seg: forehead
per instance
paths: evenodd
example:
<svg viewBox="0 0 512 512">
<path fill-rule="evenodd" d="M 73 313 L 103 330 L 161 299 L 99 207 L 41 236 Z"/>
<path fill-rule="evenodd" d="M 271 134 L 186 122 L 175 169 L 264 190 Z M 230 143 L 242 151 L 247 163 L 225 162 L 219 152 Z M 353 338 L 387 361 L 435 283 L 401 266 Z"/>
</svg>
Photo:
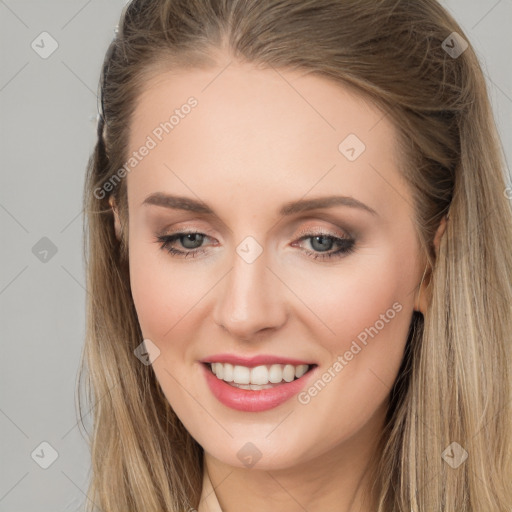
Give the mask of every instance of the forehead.
<svg viewBox="0 0 512 512">
<path fill-rule="evenodd" d="M 400 179 L 397 168 L 395 128 L 376 105 L 347 87 L 317 75 L 270 68 L 263 69 L 247 64 L 229 62 L 214 68 L 164 71 L 148 79 L 138 99 L 130 127 L 129 147 L 131 152 L 149 144 L 152 148 L 128 175 L 129 195 L 141 197 L 163 187 L 179 188 L 184 192 L 207 196 L 222 189 L 223 201 L 239 199 L 241 203 L 262 194 L 269 198 L 300 198 L 314 188 L 313 192 L 337 192 L 363 196 L 370 203 L 383 194 L 393 193 L 393 187 L 385 187 L 385 181 L 396 181 Z M 250 192 L 250 196 L 239 198 L 240 188 Z"/>
<path fill-rule="evenodd" d="M 229 62 L 225 64 L 205 69 L 179 69 L 158 72 L 158 68 L 152 70 L 137 99 L 132 125 L 138 125 L 146 131 L 150 130 L 151 125 L 145 126 L 147 121 L 166 120 L 192 96 L 197 99 L 201 116 L 205 121 L 211 121 L 211 117 L 215 116 L 215 124 L 230 128 L 244 127 L 247 132 L 257 132 L 261 136 L 260 123 L 265 124 L 270 135 L 276 135 L 272 127 L 286 128 L 289 134 L 293 124 L 303 123 L 295 128 L 299 133 L 308 127 L 319 131 L 319 137 L 332 136 L 338 137 L 348 128 L 362 136 L 383 119 L 384 113 L 377 106 L 351 87 L 312 73 L 271 68 L 259 68 L 248 63 Z M 387 128 L 392 128 L 388 123 L 384 123 Z"/>
</svg>

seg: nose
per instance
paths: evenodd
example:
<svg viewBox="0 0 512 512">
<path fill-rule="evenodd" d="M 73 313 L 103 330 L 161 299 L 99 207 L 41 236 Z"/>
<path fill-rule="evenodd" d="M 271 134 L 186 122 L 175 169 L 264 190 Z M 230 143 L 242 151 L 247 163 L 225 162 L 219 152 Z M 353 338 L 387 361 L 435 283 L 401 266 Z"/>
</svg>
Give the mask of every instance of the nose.
<svg viewBox="0 0 512 512">
<path fill-rule="evenodd" d="M 233 267 L 219 285 L 213 315 L 215 323 L 230 333 L 233 338 L 247 341 L 253 339 L 264 332 L 279 329 L 287 320 L 287 309 L 284 295 L 284 286 L 274 272 L 267 267 L 268 260 L 264 251 L 255 261 L 249 263 L 235 253 L 233 259 Z"/>
</svg>

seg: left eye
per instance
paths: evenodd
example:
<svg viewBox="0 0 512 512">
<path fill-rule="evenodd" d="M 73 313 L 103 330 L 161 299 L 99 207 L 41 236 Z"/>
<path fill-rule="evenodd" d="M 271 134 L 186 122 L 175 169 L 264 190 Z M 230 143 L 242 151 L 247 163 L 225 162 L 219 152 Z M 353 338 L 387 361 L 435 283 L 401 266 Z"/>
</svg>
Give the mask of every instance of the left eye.
<svg viewBox="0 0 512 512">
<path fill-rule="evenodd" d="M 306 254 L 315 259 L 327 259 L 335 257 L 341 257 L 350 253 L 354 250 L 355 240 L 351 238 L 339 237 L 324 233 L 312 233 L 303 236 L 296 242 L 291 245 L 296 246 L 297 242 L 305 240 L 311 240 L 310 244 L 314 251 L 303 249 Z M 165 235 L 157 236 L 157 241 L 160 243 L 161 249 L 168 251 L 171 255 L 179 257 L 194 257 L 207 251 L 201 247 L 204 241 L 209 238 L 206 234 L 197 232 L 182 232 L 171 235 Z M 174 244 L 179 241 L 183 250 L 177 249 Z M 332 246 L 339 246 L 337 250 L 331 252 Z"/>
<path fill-rule="evenodd" d="M 303 240 L 310 240 L 310 245 L 315 251 L 305 250 L 305 251 L 311 258 L 326 260 L 332 258 L 340 258 L 354 251 L 355 240 L 353 238 L 339 237 L 324 233 L 317 233 L 313 234 L 308 234 L 300 238 L 299 242 Z M 336 251 L 329 252 L 334 245 L 340 247 Z"/>
</svg>

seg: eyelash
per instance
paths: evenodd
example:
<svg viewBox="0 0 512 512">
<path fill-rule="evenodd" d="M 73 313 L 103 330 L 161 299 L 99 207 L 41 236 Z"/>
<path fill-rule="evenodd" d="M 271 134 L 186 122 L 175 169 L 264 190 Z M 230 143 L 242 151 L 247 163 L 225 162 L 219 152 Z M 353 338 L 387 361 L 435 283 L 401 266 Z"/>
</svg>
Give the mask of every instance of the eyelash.
<svg viewBox="0 0 512 512">
<path fill-rule="evenodd" d="M 327 260 L 334 258 L 341 258 L 353 252 L 354 250 L 355 240 L 351 238 L 344 238 L 338 237 L 322 232 L 306 233 L 301 233 L 301 237 L 296 241 L 300 241 L 317 237 L 325 238 L 331 240 L 341 248 L 333 252 L 317 252 L 303 249 L 306 254 L 314 259 Z M 191 257 L 196 257 L 198 254 L 206 252 L 204 249 L 199 248 L 182 251 L 174 248 L 170 245 L 186 235 L 201 235 L 208 237 L 206 234 L 194 231 L 189 232 L 180 232 L 170 235 L 162 235 L 158 236 L 156 241 L 160 243 L 160 248 L 167 251 L 174 257 L 180 257 L 184 258 Z"/>
</svg>

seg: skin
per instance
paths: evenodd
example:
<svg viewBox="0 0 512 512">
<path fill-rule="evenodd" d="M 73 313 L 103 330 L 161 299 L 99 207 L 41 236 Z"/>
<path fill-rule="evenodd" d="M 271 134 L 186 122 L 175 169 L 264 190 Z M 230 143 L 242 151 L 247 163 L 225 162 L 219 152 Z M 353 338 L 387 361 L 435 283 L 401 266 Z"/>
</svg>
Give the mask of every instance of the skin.
<svg viewBox="0 0 512 512">
<path fill-rule="evenodd" d="M 129 256 L 132 294 L 144 338 L 152 341 L 161 352 L 152 365 L 164 393 L 184 425 L 205 450 L 205 464 L 223 510 L 338 511 L 370 511 L 367 471 L 375 457 L 376 441 L 383 425 L 389 392 L 398 372 L 413 311 L 427 309 L 425 289 L 418 293 L 426 265 L 414 229 L 411 194 L 399 171 L 395 128 L 376 106 L 345 87 L 317 76 L 255 67 L 226 60 L 215 69 L 164 71 L 149 81 L 139 98 L 131 125 L 130 148 L 135 151 L 161 122 L 194 95 L 199 104 L 127 176 L 129 216 Z M 301 404 L 295 397 L 274 409 L 256 413 L 235 411 L 216 401 L 203 378 L 199 360 L 216 353 L 270 354 L 317 362 L 320 376 L 352 345 L 358 334 L 374 324 L 396 302 L 403 307 L 309 404 Z M 377 214 L 346 206 L 337 206 L 281 217 L 277 212 L 285 202 L 335 194 L 353 197 L 371 207 Z M 162 250 L 156 236 L 187 229 L 207 234 L 198 257 L 179 258 Z M 327 260 L 315 259 L 306 252 L 324 254 L 311 238 L 300 241 L 302 231 L 355 239 L 354 252 Z M 202 200 L 214 210 L 212 216 L 141 203 L 156 191 Z M 364 142 L 366 150 L 352 163 L 337 148 L 351 132 Z M 250 265 L 236 253 L 236 247 L 249 235 L 264 249 L 261 255 Z M 257 447 L 262 457 L 253 468 L 247 468 L 236 455 L 248 441 Z M 172 247 L 188 251 L 178 239 Z M 115 213 L 116 230 L 121 231 L 120 219 Z M 335 244 L 323 250 L 333 253 L 339 247 Z M 444 221 L 438 230 L 437 245 L 444 229 Z M 205 501 L 198 510 L 208 510 Z"/>
</svg>

